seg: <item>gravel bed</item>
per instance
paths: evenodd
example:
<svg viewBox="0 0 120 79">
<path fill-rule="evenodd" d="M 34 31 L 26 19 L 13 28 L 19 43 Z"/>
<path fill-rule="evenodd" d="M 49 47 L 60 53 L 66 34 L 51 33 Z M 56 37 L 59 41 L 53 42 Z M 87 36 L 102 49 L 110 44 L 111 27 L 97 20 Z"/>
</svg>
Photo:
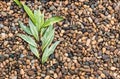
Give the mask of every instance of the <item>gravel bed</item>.
<svg viewBox="0 0 120 79">
<path fill-rule="evenodd" d="M 55 28 L 55 37 L 54 41 L 58 40 L 62 41 L 61 42 L 57 47 L 54 53 L 50 56 L 48 61 L 44 64 L 42 65 L 40 60 L 35 57 L 31 52 L 29 48 L 27 43 L 25 42 L 20 38 L 19 38 L 15 36 L 19 33 L 23 33 L 18 24 L 19 20 L 25 23 L 26 24 L 28 24 L 28 17 L 27 15 L 22 8 L 20 8 L 11 0 L 6 0 L 2 1 L 2 0 L 0 2 L 0 79 L 120 79 L 120 1 L 118 0 L 69 0 L 62 1 L 56 0 L 58 1 L 41 0 L 41 2 L 35 1 L 26 1 L 26 2 L 23 0 L 22 2 L 29 6 L 32 10 L 39 9 L 43 12 L 45 13 L 45 18 L 47 18 L 53 16 L 62 16 L 65 18 L 64 21 L 54 24 Z"/>
</svg>

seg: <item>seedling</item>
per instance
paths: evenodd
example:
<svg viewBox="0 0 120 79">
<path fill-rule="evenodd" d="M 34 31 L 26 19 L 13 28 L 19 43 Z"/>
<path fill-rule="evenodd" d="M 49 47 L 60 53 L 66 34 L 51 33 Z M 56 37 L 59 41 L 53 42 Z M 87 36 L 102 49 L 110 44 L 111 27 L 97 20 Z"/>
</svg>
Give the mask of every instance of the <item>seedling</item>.
<svg viewBox="0 0 120 79">
<path fill-rule="evenodd" d="M 31 11 L 29 7 L 28 7 L 24 4 L 22 4 L 22 5 L 24 9 L 28 15 L 30 19 L 29 20 L 29 27 L 24 25 L 23 23 L 19 21 L 19 24 L 22 29 L 27 33 L 26 35 L 22 34 L 18 34 L 19 38 L 20 37 L 29 44 L 30 49 L 37 58 L 40 58 L 38 49 L 37 49 L 39 45 L 40 44 L 36 44 L 41 40 L 42 44 L 42 46 L 41 46 L 43 54 L 42 55 L 42 63 L 45 63 L 50 55 L 53 53 L 56 47 L 60 42 L 61 41 L 57 41 L 53 44 L 51 44 L 54 39 L 54 31 L 55 31 L 53 27 L 53 24 L 62 20 L 63 20 L 63 18 L 58 16 L 56 16 L 49 18 L 46 20 L 44 20 L 44 13 L 41 13 L 40 10 L 35 10 L 34 13 Z M 31 36 L 33 37 L 30 37 Z"/>
</svg>

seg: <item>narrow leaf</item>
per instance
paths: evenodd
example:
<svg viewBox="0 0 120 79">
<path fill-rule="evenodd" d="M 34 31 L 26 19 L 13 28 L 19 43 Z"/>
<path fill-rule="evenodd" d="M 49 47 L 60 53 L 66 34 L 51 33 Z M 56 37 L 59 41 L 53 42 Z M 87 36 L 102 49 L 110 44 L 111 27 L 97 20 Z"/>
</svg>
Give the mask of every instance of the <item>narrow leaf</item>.
<svg viewBox="0 0 120 79">
<path fill-rule="evenodd" d="M 20 21 L 19 20 L 20 27 L 27 33 L 31 35 L 32 35 L 32 34 L 29 27 L 27 27 Z"/>
<path fill-rule="evenodd" d="M 39 41 L 39 37 L 37 28 L 36 27 L 29 18 L 29 23 L 30 29 L 32 33 L 32 34 L 35 38 L 38 42 Z"/>
<path fill-rule="evenodd" d="M 42 50 L 44 51 L 45 48 L 51 44 L 54 38 L 54 29 L 52 29 L 47 36 L 44 36 L 41 38 L 42 42 Z M 45 35 L 45 34 L 44 33 L 44 35 Z"/>
<path fill-rule="evenodd" d="M 50 55 L 53 53 L 56 47 L 60 42 L 61 41 L 58 41 L 54 43 L 49 49 L 47 46 L 42 56 L 42 63 L 45 63 Z"/>
<path fill-rule="evenodd" d="M 53 25 L 50 25 L 45 32 L 44 37 L 47 37 L 49 33 L 53 30 Z"/>
<path fill-rule="evenodd" d="M 41 28 L 44 23 L 44 14 L 40 14 L 42 13 L 38 10 L 36 10 L 35 9 L 34 14 L 36 21 L 36 25 L 39 31 L 40 31 Z"/>
<path fill-rule="evenodd" d="M 35 47 L 37 47 L 37 45 L 33 39 L 29 36 L 22 34 L 18 34 L 18 36 L 22 38 L 24 40 L 31 45 Z"/>
<path fill-rule="evenodd" d="M 61 17 L 56 16 L 54 17 L 49 18 L 47 21 L 46 20 L 42 27 L 46 27 L 52 24 L 60 21 L 64 19 Z"/>
<path fill-rule="evenodd" d="M 30 49 L 37 58 L 39 58 L 39 53 L 36 47 L 35 47 L 31 45 L 30 44 Z"/>
<path fill-rule="evenodd" d="M 43 36 L 46 30 L 46 28 L 42 28 L 40 32 L 40 35 Z"/>
<path fill-rule="evenodd" d="M 23 4 L 23 7 L 26 12 L 34 24 L 36 24 L 36 22 L 33 12 L 31 11 L 29 7 Z"/>
<path fill-rule="evenodd" d="M 61 41 L 57 41 L 53 44 L 52 45 L 49 49 L 49 51 L 48 55 L 51 55 L 54 51 L 56 47 L 60 42 Z"/>
<path fill-rule="evenodd" d="M 16 4 L 20 7 L 22 7 L 22 5 L 19 0 L 14 0 Z"/>
</svg>

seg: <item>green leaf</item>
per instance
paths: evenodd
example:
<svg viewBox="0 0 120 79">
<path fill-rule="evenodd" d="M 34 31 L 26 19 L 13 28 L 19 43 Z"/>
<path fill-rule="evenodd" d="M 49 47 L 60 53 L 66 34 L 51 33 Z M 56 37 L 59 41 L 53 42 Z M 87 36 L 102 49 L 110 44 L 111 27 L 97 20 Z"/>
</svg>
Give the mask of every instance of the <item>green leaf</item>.
<svg viewBox="0 0 120 79">
<path fill-rule="evenodd" d="M 52 24 L 60 21 L 64 19 L 62 17 L 54 16 L 56 17 L 52 17 L 45 21 L 45 22 L 42 27 L 46 27 Z"/>
<path fill-rule="evenodd" d="M 61 41 L 58 41 L 54 43 L 49 49 L 47 46 L 42 56 L 42 63 L 45 63 L 50 55 L 53 53 L 56 47 L 60 42 Z"/>
<path fill-rule="evenodd" d="M 30 49 L 37 58 L 39 58 L 39 53 L 36 47 L 35 47 L 31 45 L 30 44 Z"/>
<path fill-rule="evenodd" d="M 50 25 L 46 30 L 44 34 L 45 37 L 47 37 L 49 33 L 53 30 L 53 25 Z"/>
<path fill-rule="evenodd" d="M 44 23 L 44 14 L 41 14 L 40 10 L 36 10 L 35 9 L 34 14 L 36 21 L 36 25 L 38 29 L 39 32 L 41 28 Z"/>
<path fill-rule="evenodd" d="M 37 45 L 33 39 L 29 36 L 22 34 L 18 34 L 19 38 L 20 37 L 24 40 L 29 44 L 35 47 L 37 47 Z"/>
<path fill-rule="evenodd" d="M 42 43 L 42 50 L 43 52 L 45 48 L 51 44 L 54 38 L 54 31 L 53 26 L 49 26 L 51 27 L 48 27 L 46 31 L 45 32 L 45 33 L 41 39 Z"/>
<path fill-rule="evenodd" d="M 20 7 L 22 7 L 22 5 L 19 0 L 14 0 L 16 4 Z"/>
<path fill-rule="evenodd" d="M 29 27 L 27 27 L 20 21 L 19 20 L 20 27 L 27 33 L 31 35 L 32 35 L 32 34 Z"/>
<path fill-rule="evenodd" d="M 47 28 L 41 28 L 40 35 L 43 36 L 44 32 L 45 34 L 46 29 Z"/>
<path fill-rule="evenodd" d="M 39 41 L 39 37 L 37 27 L 33 24 L 31 20 L 29 18 L 29 23 L 30 29 L 32 33 L 32 34 L 35 38 L 38 42 Z"/>
<path fill-rule="evenodd" d="M 31 11 L 29 7 L 23 4 L 23 7 L 26 12 L 34 24 L 36 24 L 36 22 L 33 12 Z"/>
</svg>

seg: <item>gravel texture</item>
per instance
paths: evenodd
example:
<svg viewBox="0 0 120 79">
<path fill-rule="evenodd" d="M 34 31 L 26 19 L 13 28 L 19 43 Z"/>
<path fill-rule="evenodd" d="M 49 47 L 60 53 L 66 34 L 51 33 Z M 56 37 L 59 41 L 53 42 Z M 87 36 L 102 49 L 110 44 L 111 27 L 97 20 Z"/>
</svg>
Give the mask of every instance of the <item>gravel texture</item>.
<svg viewBox="0 0 120 79">
<path fill-rule="evenodd" d="M 56 30 L 55 33 L 55 39 L 53 40 L 60 40 L 61 42 L 57 47 L 54 53 L 50 56 L 48 61 L 43 65 L 41 64 L 40 60 L 35 57 L 31 52 L 29 49 L 28 44 L 25 42 L 20 38 L 19 38 L 15 36 L 19 33 L 24 33 L 20 28 L 18 25 L 18 20 L 20 20 L 26 24 L 28 24 L 28 17 L 27 15 L 22 8 L 20 8 L 11 0 L 12 1 L 6 0 L 2 1 L 0 1 L 0 79 L 120 79 L 120 1 L 118 0 L 68 0 L 62 1 L 56 0 L 58 1 L 41 0 L 41 2 L 35 1 L 22 1 L 22 2 L 27 4 L 32 10 L 36 9 L 40 9 L 43 12 L 45 12 L 45 18 L 47 18 L 53 16 L 62 16 L 65 18 L 64 21 L 54 24 Z"/>
</svg>

